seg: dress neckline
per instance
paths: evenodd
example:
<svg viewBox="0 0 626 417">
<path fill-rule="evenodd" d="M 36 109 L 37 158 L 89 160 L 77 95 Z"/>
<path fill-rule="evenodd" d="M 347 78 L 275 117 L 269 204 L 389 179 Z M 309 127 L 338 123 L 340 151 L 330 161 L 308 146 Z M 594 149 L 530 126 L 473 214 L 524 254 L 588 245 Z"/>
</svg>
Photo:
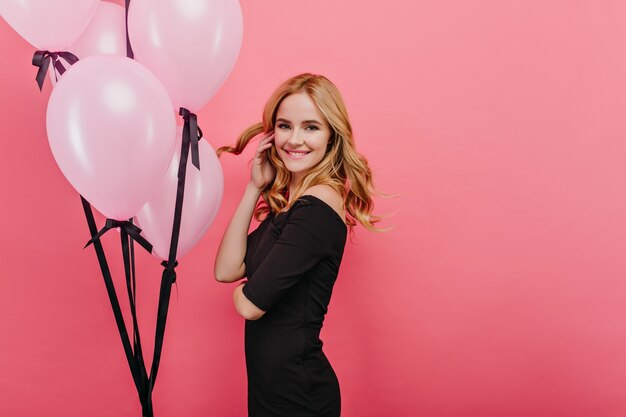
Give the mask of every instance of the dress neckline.
<svg viewBox="0 0 626 417">
<path fill-rule="evenodd" d="M 327 209 L 331 211 L 337 221 L 338 220 L 347 230 L 347 225 L 338 213 L 327 203 L 323 200 L 313 195 L 309 194 L 305 194 L 301 196 L 295 201 L 302 199 L 320 203 L 321 205 L 326 207 Z M 277 216 L 286 213 L 294 207 L 295 203 L 286 211 L 282 211 L 274 215 Z"/>
</svg>

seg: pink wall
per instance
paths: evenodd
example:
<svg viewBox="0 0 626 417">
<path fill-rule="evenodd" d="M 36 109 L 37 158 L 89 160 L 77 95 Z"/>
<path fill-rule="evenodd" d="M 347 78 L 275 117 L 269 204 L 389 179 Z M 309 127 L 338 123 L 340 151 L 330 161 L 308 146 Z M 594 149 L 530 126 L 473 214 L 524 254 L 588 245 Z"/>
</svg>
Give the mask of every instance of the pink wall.
<svg viewBox="0 0 626 417">
<path fill-rule="evenodd" d="M 619 1 L 460 0 L 375 2 L 323 0 L 314 2 L 242 0 L 245 23 L 244 43 L 238 63 L 222 90 L 198 116 L 206 137 L 215 146 L 231 143 L 242 128 L 258 120 L 265 99 L 280 81 L 303 70 L 326 74 L 340 87 L 348 104 L 360 151 L 369 158 L 381 191 L 404 194 L 398 199 L 378 202 L 380 211 L 397 214 L 385 223 L 396 227 L 391 233 L 373 234 L 358 230 L 347 250 L 323 334 L 326 349 L 341 381 L 344 417 L 414 416 L 607 417 L 626 415 L 626 127 L 626 3 Z M 0 238 L 0 416 L 140 416 L 140 410 L 93 250 L 80 250 L 89 236 L 78 198 L 55 164 L 45 137 L 45 110 L 50 84 L 39 94 L 30 60 L 34 50 L 4 23 L 0 24 L 2 52 L 0 118 L 0 187 L 2 191 Z M 226 185 L 224 204 L 210 232 L 179 267 L 178 299 L 174 293 L 154 401 L 157 416 L 244 416 L 246 392 L 242 321 L 231 308 L 231 287 L 213 281 L 212 264 L 218 242 L 247 179 L 246 157 L 223 157 Z M 157 261 L 142 253 L 139 260 L 139 314 L 148 353 L 151 349 L 160 267 Z M 120 290 L 123 280 L 115 235 L 105 237 Z"/>
</svg>

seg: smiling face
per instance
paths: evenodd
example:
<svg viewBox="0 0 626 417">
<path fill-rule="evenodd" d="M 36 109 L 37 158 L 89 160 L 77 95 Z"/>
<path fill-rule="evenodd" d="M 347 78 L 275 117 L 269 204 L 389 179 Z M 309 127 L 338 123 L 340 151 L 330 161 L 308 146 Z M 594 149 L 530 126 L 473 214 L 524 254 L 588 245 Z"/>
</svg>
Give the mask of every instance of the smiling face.
<svg viewBox="0 0 626 417">
<path fill-rule="evenodd" d="M 323 159 L 326 153 L 327 147 L 331 134 L 331 129 L 327 121 L 321 114 L 310 97 L 305 93 L 297 93 L 288 96 L 282 101 L 277 111 L 274 132 L 275 136 L 274 141 L 278 154 L 286 167 L 292 174 L 292 180 L 296 183 L 301 180 L 306 173 Z"/>
</svg>

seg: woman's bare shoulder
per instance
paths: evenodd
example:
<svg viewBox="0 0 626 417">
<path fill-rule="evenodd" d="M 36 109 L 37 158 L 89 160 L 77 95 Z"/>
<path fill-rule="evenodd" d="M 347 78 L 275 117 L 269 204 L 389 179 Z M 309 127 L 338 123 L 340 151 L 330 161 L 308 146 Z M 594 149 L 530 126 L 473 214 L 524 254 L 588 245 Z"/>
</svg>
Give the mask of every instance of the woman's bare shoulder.
<svg viewBox="0 0 626 417">
<path fill-rule="evenodd" d="M 340 193 L 330 186 L 323 184 L 318 184 L 320 185 L 315 185 L 307 189 L 302 195 L 311 195 L 321 200 L 332 208 L 341 218 L 345 223 L 344 204 L 343 199 Z"/>
</svg>

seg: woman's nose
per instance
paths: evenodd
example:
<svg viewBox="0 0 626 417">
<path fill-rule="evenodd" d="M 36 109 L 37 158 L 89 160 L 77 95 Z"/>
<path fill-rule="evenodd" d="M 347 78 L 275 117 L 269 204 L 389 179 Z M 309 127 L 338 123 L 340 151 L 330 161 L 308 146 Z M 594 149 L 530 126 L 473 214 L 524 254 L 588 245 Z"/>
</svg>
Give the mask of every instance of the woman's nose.
<svg viewBox="0 0 626 417">
<path fill-rule="evenodd" d="M 294 129 L 291 134 L 289 138 L 289 143 L 293 145 L 299 145 L 303 143 L 303 141 L 301 137 L 301 133 L 298 129 Z"/>
</svg>

